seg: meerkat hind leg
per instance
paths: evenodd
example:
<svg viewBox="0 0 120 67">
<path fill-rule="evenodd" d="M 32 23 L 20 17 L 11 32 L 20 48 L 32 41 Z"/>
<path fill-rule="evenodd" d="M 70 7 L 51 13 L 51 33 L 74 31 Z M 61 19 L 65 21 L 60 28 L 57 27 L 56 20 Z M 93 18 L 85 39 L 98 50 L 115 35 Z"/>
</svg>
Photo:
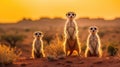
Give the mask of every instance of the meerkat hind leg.
<svg viewBox="0 0 120 67">
<path fill-rule="evenodd" d="M 77 39 L 74 44 L 75 44 L 75 49 L 77 53 L 78 56 L 80 56 L 80 50 L 79 46 L 77 42 Z"/>
<path fill-rule="evenodd" d="M 40 53 L 40 56 L 38 57 L 42 58 L 43 57 L 43 53 Z"/>
<path fill-rule="evenodd" d="M 69 50 L 67 48 L 65 51 L 65 55 L 68 56 Z"/>
<path fill-rule="evenodd" d="M 38 50 L 37 52 L 34 52 L 36 58 L 40 58 L 40 54 Z"/>
<path fill-rule="evenodd" d="M 77 55 L 80 56 L 80 49 L 78 48 L 75 50 L 77 51 Z"/>
<path fill-rule="evenodd" d="M 70 50 L 69 55 L 67 56 L 71 56 L 74 50 Z"/>
<path fill-rule="evenodd" d="M 93 56 L 90 51 L 89 49 L 87 52 L 87 57 L 92 57 Z"/>
</svg>

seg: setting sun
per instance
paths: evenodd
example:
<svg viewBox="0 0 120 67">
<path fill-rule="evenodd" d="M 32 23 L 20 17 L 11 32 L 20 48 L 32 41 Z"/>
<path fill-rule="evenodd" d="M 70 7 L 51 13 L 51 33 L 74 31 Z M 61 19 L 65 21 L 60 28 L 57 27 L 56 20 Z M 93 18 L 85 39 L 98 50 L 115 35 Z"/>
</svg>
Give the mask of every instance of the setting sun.
<svg viewBox="0 0 120 67">
<path fill-rule="evenodd" d="M 77 17 L 84 17 L 97 18 L 114 19 L 116 17 L 120 17 L 120 1 L 118 0 L 1 0 L 0 5 L 0 22 L 15 22 L 21 20 L 23 18 L 29 18 L 34 19 L 32 20 L 38 19 L 42 17 L 48 17 L 52 18 L 57 17 L 65 18 L 65 15 L 64 14 L 69 11 L 73 11 L 77 13 Z"/>
</svg>

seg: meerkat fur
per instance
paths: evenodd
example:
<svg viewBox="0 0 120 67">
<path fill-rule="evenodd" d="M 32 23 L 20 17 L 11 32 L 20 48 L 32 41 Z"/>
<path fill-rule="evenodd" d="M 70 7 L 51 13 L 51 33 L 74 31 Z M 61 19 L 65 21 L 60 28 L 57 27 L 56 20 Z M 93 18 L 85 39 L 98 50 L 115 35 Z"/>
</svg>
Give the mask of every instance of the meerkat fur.
<svg viewBox="0 0 120 67">
<path fill-rule="evenodd" d="M 43 35 L 42 32 L 38 31 L 36 31 L 33 36 L 34 36 L 34 38 L 32 46 L 32 58 L 38 58 L 45 57 L 44 51 L 43 48 L 43 43 L 42 39 Z"/>
<path fill-rule="evenodd" d="M 78 55 L 80 55 L 81 49 L 80 50 L 80 45 L 78 35 L 78 27 L 74 19 L 76 15 L 74 12 L 68 12 L 66 15 L 68 19 L 67 19 L 64 29 L 65 38 L 64 45 L 64 51 L 66 55 L 66 56 L 70 56 L 73 52 L 75 49 L 77 51 Z M 69 54 L 67 53 L 70 52 Z"/>
<path fill-rule="evenodd" d="M 95 26 L 91 26 L 89 29 L 89 33 L 90 33 L 87 39 L 87 46 L 86 44 L 87 47 L 85 53 L 85 57 L 89 57 L 93 56 L 102 57 L 102 52 L 100 39 L 97 33 L 98 32 L 98 28 Z"/>
</svg>

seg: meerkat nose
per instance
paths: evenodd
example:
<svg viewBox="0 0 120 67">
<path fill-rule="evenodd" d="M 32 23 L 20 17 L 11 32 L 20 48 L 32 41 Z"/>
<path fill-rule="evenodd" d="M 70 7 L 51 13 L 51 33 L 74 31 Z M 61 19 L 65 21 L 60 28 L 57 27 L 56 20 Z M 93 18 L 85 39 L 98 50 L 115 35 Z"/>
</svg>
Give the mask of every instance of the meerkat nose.
<svg viewBox="0 0 120 67">
<path fill-rule="evenodd" d="M 69 17 L 72 18 L 72 16 Z"/>
</svg>

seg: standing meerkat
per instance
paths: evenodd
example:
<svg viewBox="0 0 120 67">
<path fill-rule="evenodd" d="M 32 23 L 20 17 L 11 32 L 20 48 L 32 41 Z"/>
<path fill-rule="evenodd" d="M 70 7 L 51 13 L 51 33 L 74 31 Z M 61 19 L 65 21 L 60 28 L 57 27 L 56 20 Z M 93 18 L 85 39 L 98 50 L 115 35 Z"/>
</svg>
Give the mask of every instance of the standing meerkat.
<svg viewBox="0 0 120 67">
<path fill-rule="evenodd" d="M 76 16 L 77 15 L 73 12 L 69 12 L 65 15 L 67 16 L 67 20 L 64 28 L 65 39 L 64 46 L 64 51 L 67 57 L 68 56 L 72 55 L 72 54 L 74 50 L 76 50 L 78 54 L 79 55 L 80 55 L 81 49 L 80 50 L 80 45 L 78 37 L 78 27 L 74 19 Z M 69 54 L 67 53 L 70 52 Z"/>
<path fill-rule="evenodd" d="M 100 39 L 97 33 L 98 32 L 98 28 L 95 26 L 91 26 L 89 29 L 89 33 L 90 33 L 87 40 L 87 47 L 85 53 L 85 57 L 89 57 L 93 56 L 102 57 L 102 51 L 101 46 Z"/>
<path fill-rule="evenodd" d="M 32 57 L 35 58 L 40 58 L 45 56 L 44 53 L 43 47 L 43 43 L 42 39 L 43 35 L 42 32 L 38 31 L 36 32 L 35 32 L 33 36 L 34 36 L 34 38 L 32 46 Z"/>
</svg>

